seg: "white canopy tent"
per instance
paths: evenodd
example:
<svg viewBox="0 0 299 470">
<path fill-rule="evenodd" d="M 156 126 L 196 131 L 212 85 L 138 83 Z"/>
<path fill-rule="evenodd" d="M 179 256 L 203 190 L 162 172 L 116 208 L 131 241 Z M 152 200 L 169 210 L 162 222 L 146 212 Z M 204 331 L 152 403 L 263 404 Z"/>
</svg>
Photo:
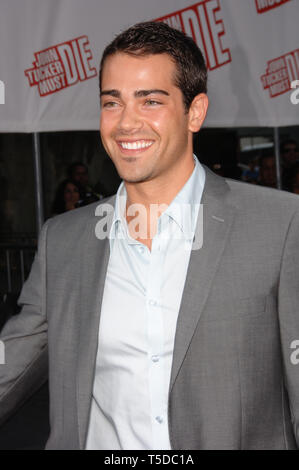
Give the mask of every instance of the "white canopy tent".
<svg viewBox="0 0 299 470">
<path fill-rule="evenodd" d="M 35 134 L 35 156 L 40 227 L 42 220 L 42 211 L 38 133 L 44 131 L 97 130 L 99 123 L 98 87 L 97 70 L 102 51 L 118 32 L 137 22 L 149 20 L 164 21 L 192 36 L 203 51 L 209 71 L 209 88 L 210 106 L 205 126 L 212 127 L 248 127 L 269 126 L 275 129 L 277 162 L 279 162 L 277 127 L 299 125 L 299 106 L 295 104 L 292 83 L 299 79 L 299 40 L 298 33 L 299 11 L 299 0 L 201 0 L 150 0 L 84 0 L 0 0 L 0 79 L 5 87 L 5 103 L 0 105 L 0 132 L 29 132 Z"/>
</svg>

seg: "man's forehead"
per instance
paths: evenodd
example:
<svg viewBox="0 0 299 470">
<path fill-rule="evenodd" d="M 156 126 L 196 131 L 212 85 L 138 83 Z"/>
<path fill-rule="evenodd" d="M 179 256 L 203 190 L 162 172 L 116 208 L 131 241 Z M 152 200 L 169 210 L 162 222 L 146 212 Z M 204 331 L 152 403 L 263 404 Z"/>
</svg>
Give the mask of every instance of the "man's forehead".
<svg viewBox="0 0 299 470">
<path fill-rule="evenodd" d="M 170 87 L 175 86 L 175 82 L 174 78 L 176 73 L 176 67 L 171 57 L 167 54 L 154 54 L 138 56 L 125 53 L 118 52 L 108 57 L 103 65 L 101 85 L 102 91 L 109 89 L 119 90 L 123 87 L 130 87 L 132 92 L 143 94 L 143 90 L 165 90 L 165 86 Z"/>
<path fill-rule="evenodd" d="M 171 55 L 167 53 L 154 53 L 156 54 L 138 52 L 138 51 L 131 53 L 123 51 L 118 51 L 107 56 L 104 63 L 104 67 L 108 63 L 116 60 L 133 61 L 141 63 L 152 62 L 158 62 L 156 61 L 167 63 L 175 63 Z"/>
<path fill-rule="evenodd" d="M 104 73 L 109 68 L 109 75 L 113 71 L 119 74 L 121 69 L 124 74 L 128 68 L 134 68 L 139 71 L 150 71 L 155 68 L 156 73 L 158 68 L 159 75 L 164 72 L 165 76 L 170 74 L 170 77 L 176 68 L 176 66 L 172 58 L 167 54 L 135 55 L 130 54 L 121 52 L 117 52 L 107 57 L 103 65 L 102 75 L 108 75 Z M 123 78 L 123 74 L 118 77 Z"/>
</svg>

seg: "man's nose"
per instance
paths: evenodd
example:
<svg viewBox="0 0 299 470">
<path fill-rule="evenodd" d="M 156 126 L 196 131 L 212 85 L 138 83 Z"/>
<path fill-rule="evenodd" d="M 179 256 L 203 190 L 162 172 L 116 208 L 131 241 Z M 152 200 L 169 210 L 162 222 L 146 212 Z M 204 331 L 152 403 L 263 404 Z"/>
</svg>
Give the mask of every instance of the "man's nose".
<svg viewBox="0 0 299 470">
<path fill-rule="evenodd" d="M 135 106 L 131 105 L 128 105 L 124 106 L 120 116 L 120 119 L 118 125 L 119 130 L 125 132 L 133 132 L 142 128 L 143 124 L 141 117 L 138 112 Z"/>
</svg>

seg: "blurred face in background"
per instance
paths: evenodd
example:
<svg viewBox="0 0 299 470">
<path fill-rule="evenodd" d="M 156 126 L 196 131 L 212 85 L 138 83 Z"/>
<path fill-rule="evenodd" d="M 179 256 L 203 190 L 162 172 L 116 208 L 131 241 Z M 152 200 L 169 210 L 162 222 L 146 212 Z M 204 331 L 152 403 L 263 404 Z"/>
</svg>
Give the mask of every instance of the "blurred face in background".
<svg viewBox="0 0 299 470">
<path fill-rule="evenodd" d="M 64 199 L 66 207 L 67 208 L 76 205 L 80 199 L 80 194 L 78 189 L 74 184 L 70 183 L 68 183 L 65 188 L 64 193 Z"/>
<path fill-rule="evenodd" d="M 83 166 L 79 165 L 75 167 L 72 174 L 72 180 L 73 180 L 81 185 L 82 187 L 86 187 L 88 183 L 88 172 L 86 168 Z"/>
<path fill-rule="evenodd" d="M 296 144 L 294 143 L 289 143 L 288 145 L 287 143 L 283 149 L 282 156 L 282 160 L 285 166 L 289 167 L 293 165 L 295 162 L 299 160 L 299 151 Z"/>
<path fill-rule="evenodd" d="M 263 159 L 262 162 L 260 169 L 260 183 L 265 186 L 274 187 L 276 187 L 276 168 L 274 156 L 270 156 L 268 157 Z"/>
</svg>

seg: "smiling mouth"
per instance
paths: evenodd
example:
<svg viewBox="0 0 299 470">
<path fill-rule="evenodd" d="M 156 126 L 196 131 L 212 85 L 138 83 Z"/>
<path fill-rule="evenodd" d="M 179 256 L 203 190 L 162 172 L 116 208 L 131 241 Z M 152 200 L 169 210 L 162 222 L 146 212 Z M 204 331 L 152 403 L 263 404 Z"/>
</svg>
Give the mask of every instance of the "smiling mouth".
<svg viewBox="0 0 299 470">
<path fill-rule="evenodd" d="M 152 146 L 154 142 L 155 141 L 141 140 L 137 140 L 135 141 L 117 141 L 118 145 L 122 150 L 127 151 L 136 151 L 145 150 Z"/>
</svg>

